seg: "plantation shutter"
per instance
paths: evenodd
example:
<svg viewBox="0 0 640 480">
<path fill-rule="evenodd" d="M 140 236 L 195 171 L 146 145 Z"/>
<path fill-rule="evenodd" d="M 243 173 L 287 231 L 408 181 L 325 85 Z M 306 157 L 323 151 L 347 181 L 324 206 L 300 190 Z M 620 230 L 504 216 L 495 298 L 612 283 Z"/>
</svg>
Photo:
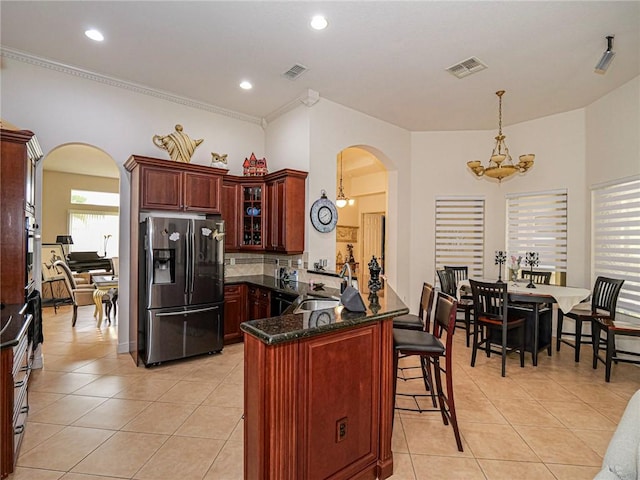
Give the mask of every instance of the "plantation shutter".
<svg viewBox="0 0 640 480">
<path fill-rule="evenodd" d="M 633 178 L 602 186 L 595 186 L 592 191 L 592 272 L 593 282 L 598 275 L 626 280 L 618 297 L 617 310 L 640 318 L 640 178 Z"/>
<path fill-rule="evenodd" d="M 484 198 L 478 197 L 438 197 L 436 201 L 435 232 L 435 260 L 436 270 L 442 269 L 446 266 L 467 266 L 469 277 L 476 278 L 483 278 L 484 254 Z"/>
</svg>

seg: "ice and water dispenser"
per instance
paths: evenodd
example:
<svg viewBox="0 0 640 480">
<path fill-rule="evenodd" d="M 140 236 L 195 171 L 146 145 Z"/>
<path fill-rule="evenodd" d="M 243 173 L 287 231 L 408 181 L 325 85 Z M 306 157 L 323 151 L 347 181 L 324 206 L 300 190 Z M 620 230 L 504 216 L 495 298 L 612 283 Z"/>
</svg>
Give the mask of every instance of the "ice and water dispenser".
<svg viewBox="0 0 640 480">
<path fill-rule="evenodd" d="M 152 284 L 170 284 L 175 282 L 175 271 L 176 273 L 175 263 L 176 259 L 175 254 L 175 249 L 153 249 L 153 277 Z"/>
</svg>

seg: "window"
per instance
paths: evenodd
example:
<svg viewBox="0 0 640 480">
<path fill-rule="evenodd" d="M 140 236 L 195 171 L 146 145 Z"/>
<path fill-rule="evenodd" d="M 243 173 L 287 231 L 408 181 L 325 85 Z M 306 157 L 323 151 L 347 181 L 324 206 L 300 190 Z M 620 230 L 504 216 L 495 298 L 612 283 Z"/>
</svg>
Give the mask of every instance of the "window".
<svg viewBox="0 0 640 480">
<path fill-rule="evenodd" d="M 71 189 L 71 204 L 93 205 L 102 206 L 119 207 L 119 193 L 104 192 L 98 191 L 88 191 Z"/>
<path fill-rule="evenodd" d="M 484 260 L 484 199 L 477 197 L 441 197 L 436 199 L 435 234 L 435 260 L 436 270 L 442 269 L 446 266 L 467 266 L 469 277 L 483 278 Z"/>
<path fill-rule="evenodd" d="M 617 311 L 640 318 L 640 177 L 636 177 L 602 185 L 592 187 L 592 272 L 593 282 L 598 275 L 625 280 L 618 298 Z"/>
<path fill-rule="evenodd" d="M 539 256 L 539 266 L 534 268 L 541 270 L 552 271 L 551 284 L 564 285 L 566 281 L 567 259 L 567 190 L 562 190 L 552 191 L 507 195 L 507 239 L 506 243 L 508 254 L 525 257 L 526 252 L 537 252 Z M 528 268 L 522 263 L 521 268 Z"/>
<path fill-rule="evenodd" d="M 69 216 L 69 230 L 73 239 L 73 245 L 70 245 L 70 251 L 97 251 L 99 255 L 110 257 L 118 256 L 119 220 L 119 213 L 110 212 L 70 211 Z"/>
</svg>

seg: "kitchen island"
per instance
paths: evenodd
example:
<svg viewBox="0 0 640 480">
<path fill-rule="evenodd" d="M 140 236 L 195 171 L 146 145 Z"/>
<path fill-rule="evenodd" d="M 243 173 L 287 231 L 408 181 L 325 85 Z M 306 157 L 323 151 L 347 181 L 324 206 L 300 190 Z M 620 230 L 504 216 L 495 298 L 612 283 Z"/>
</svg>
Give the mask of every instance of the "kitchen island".
<svg viewBox="0 0 640 480">
<path fill-rule="evenodd" d="M 388 478 L 394 472 L 391 445 L 393 410 L 393 375 L 392 318 L 410 311 L 388 286 L 375 298 L 363 298 L 368 310 L 361 313 L 349 312 L 341 306 L 298 313 L 286 313 L 280 316 L 241 323 L 241 329 L 245 333 L 244 444 L 244 469 L 246 479 L 361 479 Z M 289 311 L 296 310 L 296 302 Z"/>
</svg>

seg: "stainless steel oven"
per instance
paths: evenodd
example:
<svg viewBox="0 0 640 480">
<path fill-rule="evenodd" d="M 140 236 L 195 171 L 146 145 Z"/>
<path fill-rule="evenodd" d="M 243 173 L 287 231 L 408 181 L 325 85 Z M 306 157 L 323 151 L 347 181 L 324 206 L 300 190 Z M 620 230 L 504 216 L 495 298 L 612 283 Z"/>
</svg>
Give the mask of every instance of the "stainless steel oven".
<svg viewBox="0 0 640 480">
<path fill-rule="evenodd" d="M 37 226 L 35 222 L 35 218 L 27 211 L 25 218 L 25 266 L 26 270 L 25 299 L 31 294 L 35 287 L 34 270 L 35 265 L 34 262 L 35 245 L 37 236 L 36 231 Z"/>
</svg>

